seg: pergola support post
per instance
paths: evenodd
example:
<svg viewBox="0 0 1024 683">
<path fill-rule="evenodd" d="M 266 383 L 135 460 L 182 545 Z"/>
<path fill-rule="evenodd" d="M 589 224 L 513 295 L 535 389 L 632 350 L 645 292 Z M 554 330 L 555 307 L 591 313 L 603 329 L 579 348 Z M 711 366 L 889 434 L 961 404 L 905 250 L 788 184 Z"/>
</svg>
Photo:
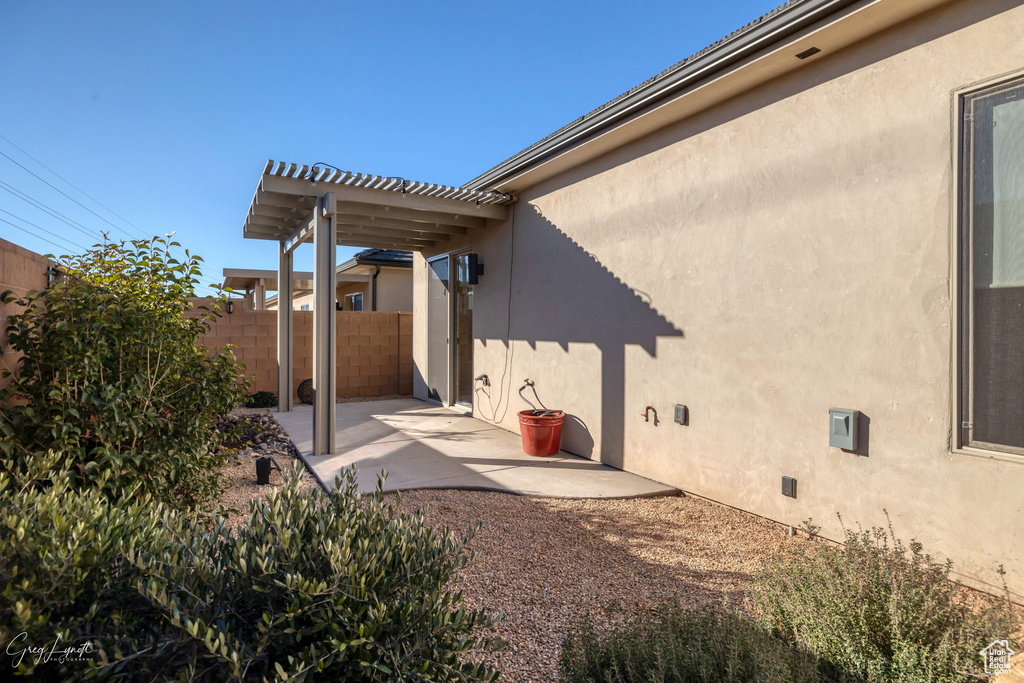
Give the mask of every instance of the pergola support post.
<svg viewBox="0 0 1024 683">
<path fill-rule="evenodd" d="M 265 282 L 262 278 L 256 280 L 254 292 L 254 310 L 261 311 L 265 310 L 266 306 L 266 291 Z"/>
<path fill-rule="evenodd" d="M 335 217 L 335 204 L 333 192 L 319 198 L 314 212 L 314 253 L 313 379 L 314 399 L 313 430 L 313 456 L 332 454 L 335 450 L 336 408 L 336 261 L 337 225 Z"/>
<path fill-rule="evenodd" d="M 292 410 L 293 374 L 293 356 L 292 349 L 293 331 L 292 290 L 293 268 L 293 253 L 281 242 L 279 253 L 277 332 L 278 392 L 278 412 L 288 412 Z"/>
</svg>

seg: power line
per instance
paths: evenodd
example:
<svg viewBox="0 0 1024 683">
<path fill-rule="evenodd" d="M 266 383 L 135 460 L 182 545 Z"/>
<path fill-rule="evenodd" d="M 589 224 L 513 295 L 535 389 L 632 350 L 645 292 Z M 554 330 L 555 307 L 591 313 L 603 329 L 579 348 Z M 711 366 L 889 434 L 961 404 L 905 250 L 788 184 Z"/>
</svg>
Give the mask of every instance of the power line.
<svg viewBox="0 0 1024 683">
<path fill-rule="evenodd" d="M 55 176 L 102 208 L 109 212 L 132 227 L 136 229 L 139 233 L 144 235 L 144 231 L 140 228 L 97 200 L 87 193 L 79 188 L 55 171 L 51 169 L 9 139 L 0 134 L 0 139 L 2 139 Z"/>
<path fill-rule="evenodd" d="M 24 223 L 43 231 L 79 248 L 85 249 L 87 248 L 69 239 L 63 235 L 54 232 L 3 209 L 0 209 L 0 212 L 4 213 Z"/>
<path fill-rule="evenodd" d="M 19 230 L 53 245 L 61 249 L 66 249 L 69 247 L 57 243 L 22 227 L 12 222 L 2 218 L 0 218 L 0 222 L 6 223 Z"/>
<path fill-rule="evenodd" d="M 21 164 L 5 153 L 0 150 L 0 156 L 4 157 L 62 195 L 67 198 L 121 232 L 130 238 L 132 237 L 128 232 L 94 211 L 69 195 L 50 183 Z"/>
<path fill-rule="evenodd" d="M 0 180 L 0 189 L 8 192 L 25 202 L 49 214 L 53 217 L 69 225 L 92 239 L 103 239 L 102 233 L 91 233 L 87 227 L 71 219 L 14 187 Z"/>
<path fill-rule="evenodd" d="M 148 235 L 140 228 L 94 198 L 79 188 L 55 171 L 51 169 L 5 136 L 0 135 L 0 139 L 4 140 L 16 149 L 77 191 L 130 226 L 144 239 L 149 239 Z M 3 156 L 53 189 L 77 204 L 127 236 L 131 239 L 131 235 L 126 231 L 68 195 L 22 165 L 3 152 L 0 152 Z M 181 248 L 177 248 L 179 252 L 185 253 Z"/>
<path fill-rule="evenodd" d="M 78 187 L 23 149 L 5 136 L 0 134 L 0 138 L 87 198 L 133 228 L 144 239 L 149 239 L 143 230 Z M 85 226 L 70 219 L 40 202 L 31 198 L 7 184 L 0 181 L 0 189 L 17 192 L 16 196 L 30 203 L 36 204 L 39 209 L 58 215 L 53 216 L 93 238 L 98 237 L 107 238 L 100 233 L 95 236 L 88 232 Z M 77 204 L 130 238 L 129 233 L 45 180 L 0 150 L 1 155 L 51 188 Z M 209 283 L 203 285 L 216 287 L 221 284 L 209 277 Z M 183 248 L 179 247 L 168 247 L 169 250 L 173 249 L 188 257 Z"/>
</svg>

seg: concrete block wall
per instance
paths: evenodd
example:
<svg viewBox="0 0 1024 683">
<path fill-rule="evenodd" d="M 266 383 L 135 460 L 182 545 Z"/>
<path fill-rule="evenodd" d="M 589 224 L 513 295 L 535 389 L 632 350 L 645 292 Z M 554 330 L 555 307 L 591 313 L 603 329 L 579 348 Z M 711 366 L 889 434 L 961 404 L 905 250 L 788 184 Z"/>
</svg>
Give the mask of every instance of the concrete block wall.
<svg viewBox="0 0 1024 683">
<path fill-rule="evenodd" d="M 17 296 L 21 297 L 31 290 L 40 290 L 46 287 L 46 270 L 53 263 L 40 255 L 4 240 L 0 239 L 0 293 L 10 290 Z M 5 305 L 0 303 L 0 345 L 3 345 L 3 355 L 0 355 L 0 375 L 3 370 L 15 371 L 19 358 L 6 348 L 6 331 L 8 324 L 8 316 L 18 313 L 20 309 L 13 304 Z M 0 377 L 0 386 L 6 385 L 10 380 Z"/>
<path fill-rule="evenodd" d="M 412 393 L 412 313 L 350 312 L 337 312 L 337 396 L 375 396 Z M 203 345 L 210 351 L 230 344 L 236 356 L 245 365 L 247 374 L 253 379 L 252 392 L 264 390 L 277 393 L 277 311 L 253 311 L 235 303 L 233 314 L 225 314 L 211 325 L 210 330 L 202 338 Z M 302 381 L 313 376 L 313 314 L 309 311 L 293 311 L 293 395 Z"/>
</svg>

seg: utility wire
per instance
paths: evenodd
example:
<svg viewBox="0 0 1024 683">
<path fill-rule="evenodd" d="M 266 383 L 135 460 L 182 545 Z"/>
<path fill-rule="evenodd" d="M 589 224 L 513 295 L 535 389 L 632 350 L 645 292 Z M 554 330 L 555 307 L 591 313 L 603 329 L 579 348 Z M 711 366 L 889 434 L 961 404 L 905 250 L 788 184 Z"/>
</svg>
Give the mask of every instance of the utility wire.
<svg viewBox="0 0 1024 683">
<path fill-rule="evenodd" d="M 75 185 L 55 171 L 51 169 L 9 139 L 0 134 L 0 139 L 2 139 L 26 156 L 34 161 L 49 172 L 86 197 L 139 232 L 139 234 L 145 236 L 145 232 L 135 224 L 121 216 Z"/>
<path fill-rule="evenodd" d="M 148 239 L 146 233 L 136 225 L 103 204 L 33 156 L 9 139 L 0 134 L 0 138 L 74 189 L 134 229 L 144 239 Z M 51 184 L 0 150 L 1 155 L 59 193 L 77 204 L 130 238 L 129 233 L 64 192 Z M 64 216 L 64 221 L 77 228 L 71 221 Z M 179 247 L 172 247 L 183 254 L 184 250 Z M 215 286 L 221 284 L 211 279 Z M 82 228 L 86 227 L 78 224 Z"/>
<path fill-rule="evenodd" d="M 92 233 L 86 226 L 71 219 L 14 187 L 0 180 L 0 189 L 10 193 L 27 203 L 78 230 L 92 239 L 103 239 L 102 233 Z"/>
<path fill-rule="evenodd" d="M 145 231 L 137 225 L 126 218 L 122 216 L 117 212 L 109 207 L 99 203 L 97 199 L 91 196 L 83 189 L 67 178 L 61 175 L 48 166 L 31 155 L 20 147 L 15 144 L 8 138 L 0 134 L 0 139 L 4 140 L 13 147 L 19 152 L 38 164 L 57 177 L 66 182 L 70 185 L 76 189 L 85 197 L 93 202 L 98 206 L 103 209 L 110 212 L 128 224 L 135 228 L 135 230 L 141 235 L 139 236 L 145 237 Z M 66 195 L 64 196 L 71 200 L 72 198 Z M 25 167 L 19 164 L 17 165 L 23 168 Z M 33 172 L 26 168 L 26 171 Z M 118 226 L 111 222 L 111 225 Z M 8 155 L 3 155 L 9 159 L 11 158 L 6 156 Z M 80 205 L 84 209 L 88 208 Z M 36 177 L 42 180 L 38 175 Z M 12 158 L 11 161 L 15 161 Z M 33 175 L 37 175 L 34 172 Z M 43 182 L 47 182 L 44 179 Z M 61 191 L 58 188 L 57 191 Z M 107 220 L 104 217 L 103 220 Z M 126 231 L 125 234 L 129 234 Z M 18 162 L 13 162 L 16 164 Z M 52 187 L 55 189 L 57 187 Z M 59 193 L 62 195 L 64 193 Z M 101 218 L 103 216 L 98 216 Z M 109 220 L 105 222 L 110 222 Z M 73 202 L 76 200 L 72 200 Z M 120 226 L 118 229 L 120 230 Z M 124 230 L 120 231 L 124 232 Z"/>
<path fill-rule="evenodd" d="M 24 166 L 5 153 L 0 150 L 0 156 L 4 157 L 62 195 L 88 211 L 124 234 L 130 238 L 132 237 L 127 231 L 113 223 L 72 197 L 47 181 Z"/>
<path fill-rule="evenodd" d="M 0 222 L 6 223 L 19 230 L 51 244 L 61 249 L 66 249 L 68 248 L 66 244 L 64 245 L 59 244 L 49 239 L 31 231 L 24 228 L 14 223 L 3 218 L 0 218 Z M 49 231 L 44 230 L 44 231 L 61 239 L 75 246 L 81 248 L 85 248 L 74 243 L 69 240 Z M 5 214 L 9 212 L 4 211 Z"/>
<path fill-rule="evenodd" d="M 92 233 L 87 227 L 71 219 L 5 182 L 0 181 L 0 189 L 8 192 L 14 195 L 20 199 L 60 220 L 84 234 L 91 239 L 95 239 L 101 242 L 105 239 L 101 232 Z M 220 284 L 211 278 L 207 277 L 200 280 L 205 287 L 214 284 Z M 10 212 L 5 211 L 3 212 L 13 216 Z M 46 229 L 39 226 L 35 226 L 42 230 Z"/>
</svg>

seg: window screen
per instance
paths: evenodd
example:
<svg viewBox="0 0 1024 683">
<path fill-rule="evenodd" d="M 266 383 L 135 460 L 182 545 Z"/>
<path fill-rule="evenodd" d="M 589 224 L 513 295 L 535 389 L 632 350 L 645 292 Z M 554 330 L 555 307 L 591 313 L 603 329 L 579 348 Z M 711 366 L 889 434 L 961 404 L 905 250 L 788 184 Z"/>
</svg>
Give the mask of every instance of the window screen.
<svg viewBox="0 0 1024 683">
<path fill-rule="evenodd" d="M 969 95 L 963 99 L 963 144 L 961 222 L 961 319 L 960 324 L 961 444 L 1024 454 L 1024 80 Z"/>
</svg>

